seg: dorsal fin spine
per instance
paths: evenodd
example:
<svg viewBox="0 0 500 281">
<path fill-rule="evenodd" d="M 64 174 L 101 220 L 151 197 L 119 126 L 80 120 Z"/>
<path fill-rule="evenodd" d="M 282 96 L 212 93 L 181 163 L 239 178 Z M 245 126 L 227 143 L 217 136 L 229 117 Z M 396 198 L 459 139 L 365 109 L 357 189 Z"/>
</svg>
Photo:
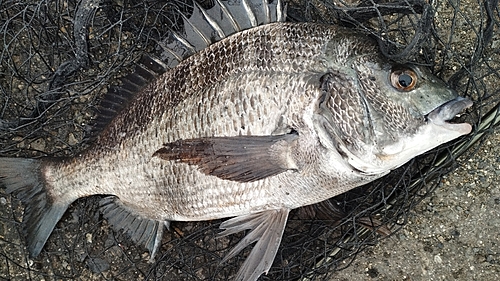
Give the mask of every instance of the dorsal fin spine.
<svg viewBox="0 0 500 281">
<path fill-rule="evenodd" d="M 267 24 L 271 23 L 271 18 L 269 6 L 268 7 L 267 2 L 266 0 L 262 0 L 262 6 L 264 10 L 265 18 L 265 24 Z"/>
<path fill-rule="evenodd" d="M 217 33 L 220 39 L 221 38 L 225 38 L 226 36 L 226 35 L 220 26 L 217 22 L 217 21 L 212 18 L 197 2 L 193 2 L 195 3 L 195 7 L 199 10 L 210 25 Z"/>
<path fill-rule="evenodd" d="M 178 63 L 182 61 L 183 59 L 182 57 L 173 50 L 165 45 L 163 42 L 159 41 L 155 42 L 165 51 L 172 55 L 173 57 Z"/>
<path fill-rule="evenodd" d="M 191 44 L 185 39 L 176 32 L 170 29 L 170 30 L 175 38 L 176 39 L 181 43 L 187 48 L 188 48 L 191 53 L 192 54 L 196 53 L 196 51 L 195 47 Z"/>
<path fill-rule="evenodd" d="M 227 8 L 221 1 L 222 0 L 215 0 L 216 4 L 218 4 L 221 9 L 230 21 L 235 31 L 237 32 L 241 31 L 241 28 L 237 22 Z"/>
<path fill-rule="evenodd" d="M 141 64 L 138 66 L 142 65 L 141 68 L 142 68 L 151 74 L 151 75 L 156 76 L 160 75 L 166 72 L 169 68 L 164 62 L 160 60 L 150 56 L 142 56 L 138 63 Z"/>
<path fill-rule="evenodd" d="M 186 24 L 190 26 L 198 36 L 204 41 L 205 45 L 205 46 L 202 47 L 204 48 L 208 47 L 211 43 L 210 39 L 207 38 L 203 32 L 189 21 L 189 19 L 182 13 L 181 12 L 181 16 L 183 19 L 186 26 Z"/>
<path fill-rule="evenodd" d="M 286 3 L 285 6 L 284 6 L 281 0 L 278 0 L 277 5 L 277 21 L 280 22 L 284 22 L 286 18 Z"/>
<path fill-rule="evenodd" d="M 252 27 L 256 27 L 258 24 L 256 17 L 256 16 L 250 6 L 247 0 L 242 0 L 242 3 L 245 10 L 247 14 L 250 21 Z"/>
</svg>

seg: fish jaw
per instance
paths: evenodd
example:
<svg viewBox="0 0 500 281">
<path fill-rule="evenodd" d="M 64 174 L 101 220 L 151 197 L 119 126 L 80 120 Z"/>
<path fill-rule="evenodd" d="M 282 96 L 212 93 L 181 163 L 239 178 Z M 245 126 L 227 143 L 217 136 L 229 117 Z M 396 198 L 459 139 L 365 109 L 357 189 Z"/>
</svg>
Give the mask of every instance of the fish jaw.
<svg viewBox="0 0 500 281">
<path fill-rule="evenodd" d="M 415 134 L 409 137 L 403 138 L 398 142 L 383 148 L 382 152 L 376 155 L 378 159 L 384 163 L 383 166 L 392 169 L 399 167 L 414 157 L 461 136 L 469 134 L 472 130 L 472 126 L 467 123 L 452 123 L 446 122 L 453 118 L 463 110 L 469 107 L 473 104 L 469 99 L 458 97 L 443 104 L 432 111 L 426 117 L 426 123 L 419 128 Z"/>
<path fill-rule="evenodd" d="M 465 134 L 469 134 L 472 128 L 469 124 L 465 123 L 461 124 L 456 124 L 445 122 L 452 119 L 464 109 L 472 106 L 473 103 L 468 98 L 458 97 L 452 100 L 451 100 L 435 109 L 428 114 L 427 117 L 428 122 L 454 130 L 461 131 Z"/>
</svg>

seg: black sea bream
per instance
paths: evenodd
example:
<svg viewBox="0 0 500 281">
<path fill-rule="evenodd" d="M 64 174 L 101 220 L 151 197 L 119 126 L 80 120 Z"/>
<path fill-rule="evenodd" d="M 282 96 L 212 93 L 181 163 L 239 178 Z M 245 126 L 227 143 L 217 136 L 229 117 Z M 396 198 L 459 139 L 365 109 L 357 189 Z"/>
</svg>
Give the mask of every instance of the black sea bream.
<svg viewBox="0 0 500 281">
<path fill-rule="evenodd" d="M 249 233 L 224 259 L 232 258 L 246 246 L 257 242 L 234 280 L 255 280 L 269 269 L 275 257 L 290 210 L 322 201 L 377 179 L 422 153 L 472 131 L 470 125 L 446 122 L 473 103 L 457 95 L 420 66 L 395 64 L 382 56 L 375 41 L 365 35 L 340 27 L 310 23 L 285 23 L 281 3 L 241 0 L 239 14 L 224 1 L 216 1 L 216 13 L 196 7 L 193 17 L 185 19 L 185 26 L 198 36 L 196 40 L 172 34 L 172 42 L 190 49 L 193 53 L 168 70 L 139 91 L 97 137 L 91 147 L 70 159 L 32 159 L 0 158 L 0 178 L 7 191 L 20 198 L 26 207 L 24 215 L 28 250 L 33 257 L 39 254 L 55 225 L 72 202 L 79 198 L 98 194 L 110 196 L 102 200 L 102 211 L 111 224 L 129 233 L 133 240 L 146 246 L 153 256 L 158 248 L 164 228 L 171 221 L 196 221 L 233 217 L 221 224 L 223 236 L 249 229 Z M 218 41 L 201 48 L 199 42 L 215 36 L 203 36 L 203 32 L 217 35 Z M 240 32 L 243 13 L 250 27 Z M 108 99 L 103 105 L 114 103 Z"/>
</svg>

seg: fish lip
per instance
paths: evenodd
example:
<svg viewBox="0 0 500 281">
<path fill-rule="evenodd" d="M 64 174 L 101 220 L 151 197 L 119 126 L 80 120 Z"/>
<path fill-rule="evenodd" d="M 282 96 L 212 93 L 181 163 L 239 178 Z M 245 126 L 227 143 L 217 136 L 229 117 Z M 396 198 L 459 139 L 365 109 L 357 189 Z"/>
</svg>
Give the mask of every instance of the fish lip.
<svg viewBox="0 0 500 281">
<path fill-rule="evenodd" d="M 452 119 L 458 114 L 464 110 L 472 106 L 474 104 L 470 99 L 458 96 L 454 99 L 447 102 L 441 105 L 426 115 L 426 119 L 428 123 L 432 123 L 435 125 L 440 126 L 456 131 L 460 131 L 467 135 L 472 129 L 471 125 L 467 123 L 453 123 L 447 122 Z"/>
</svg>

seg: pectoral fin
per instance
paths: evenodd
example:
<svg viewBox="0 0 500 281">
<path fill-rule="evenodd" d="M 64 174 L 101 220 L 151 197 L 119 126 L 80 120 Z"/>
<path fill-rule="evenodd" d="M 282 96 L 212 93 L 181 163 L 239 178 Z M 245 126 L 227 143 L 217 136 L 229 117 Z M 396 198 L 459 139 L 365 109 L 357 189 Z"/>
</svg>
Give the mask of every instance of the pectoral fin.
<svg viewBox="0 0 500 281">
<path fill-rule="evenodd" d="M 165 160 L 172 160 L 198 166 L 203 173 L 224 179 L 242 182 L 249 182 L 258 180 L 281 173 L 288 170 L 296 170 L 297 168 L 291 156 L 294 142 L 298 138 L 298 134 L 294 133 L 284 134 L 285 135 L 255 136 L 215 137 L 180 140 L 166 144 L 152 155 Z"/>
<path fill-rule="evenodd" d="M 282 237 L 290 209 L 282 209 L 265 211 L 260 213 L 245 215 L 233 218 L 226 221 L 221 224 L 220 228 L 225 230 L 218 235 L 224 236 L 247 230 L 251 230 L 225 257 L 222 262 L 224 262 L 234 257 L 242 250 L 249 245 L 258 241 L 239 270 L 234 280 L 239 281 L 246 281 L 257 280 L 263 273 L 267 273 L 271 266 L 277 253 Z"/>
</svg>

